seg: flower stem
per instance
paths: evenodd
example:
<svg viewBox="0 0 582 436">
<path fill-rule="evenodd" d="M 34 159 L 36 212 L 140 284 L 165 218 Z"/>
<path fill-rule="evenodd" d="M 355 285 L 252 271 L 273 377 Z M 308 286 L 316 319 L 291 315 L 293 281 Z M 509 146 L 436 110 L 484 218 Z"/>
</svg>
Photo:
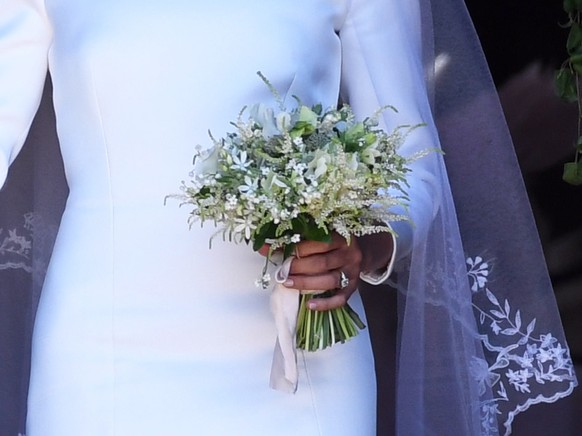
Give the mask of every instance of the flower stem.
<svg viewBox="0 0 582 436">
<path fill-rule="evenodd" d="M 297 324 L 296 339 L 296 345 L 298 349 L 302 349 L 308 351 L 315 351 L 324 349 L 338 343 L 342 343 L 358 334 L 358 331 L 366 327 L 357 314 L 349 305 L 325 311 L 313 311 L 307 307 L 308 301 L 314 297 L 310 294 L 301 294 L 300 301 Z M 319 298 L 325 298 L 331 296 L 330 292 L 316 296 Z"/>
</svg>

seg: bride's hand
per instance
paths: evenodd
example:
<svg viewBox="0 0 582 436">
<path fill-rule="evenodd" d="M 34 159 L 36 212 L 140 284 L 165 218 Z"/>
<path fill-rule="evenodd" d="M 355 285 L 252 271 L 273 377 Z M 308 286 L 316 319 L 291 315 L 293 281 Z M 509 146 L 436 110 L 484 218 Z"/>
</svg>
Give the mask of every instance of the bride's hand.
<svg viewBox="0 0 582 436">
<path fill-rule="evenodd" d="M 343 306 L 356 289 L 358 285 L 360 271 L 372 271 L 383 268 L 389 263 L 392 252 L 392 237 L 386 233 L 380 233 L 357 238 L 353 237 L 349 246 L 343 237 L 334 232 L 331 243 L 308 241 L 299 242 L 296 247 L 296 258 L 292 261 L 289 278 L 283 285 L 300 290 L 337 290 L 333 296 L 328 298 L 314 298 L 309 301 L 309 308 L 315 310 L 327 310 Z M 347 286 L 341 290 L 342 272 L 349 281 Z M 265 256 L 268 251 L 268 245 L 259 250 Z"/>
<path fill-rule="evenodd" d="M 290 275 L 284 285 L 300 290 L 336 290 L 333 296 L 326 298 L 314 298 L 309 301 L 309 308 L 313 310 L 327 310 L 345 305 L 352 294 L 357 288 L 363 255 L 356 238 L 352 238 L 351 243 L 347 244 L 345 239 L 335 232 L 330 243 L 311 241 L 304 241 L 297 244 L 295 253 L 296 257 L 291 264 Z M 348 285 L 341 290 L 342 272 L 348 280 Z"/>
<path fill-rule="evenodd" d="M 330 243 L 311 241 L 304 241 L 297 244 L 295 252 L 296 256 L 292 262 L 288 279 L 283 285 L 300 290 L 337 290 L 333 296 L 328 298 L 312 298 L 309 303 L 309 309 L 322 311 L 340 307 L 346 304 L 349 298 L 358 287 L 359 275 L 362 271 L 373 271 L 385 268 L 391 260 L 393 243 L 392 236 L 387 233 L 380 233 L 358 237 L 352 237 L 349 246 L 343 237 L 334 232 Z M 341 290 L 342 271 L 349 281 L 348 286 Z M 268 244 L 259 249 L 259 253 L 266 256 L 269 250 Z"/>
</svg>

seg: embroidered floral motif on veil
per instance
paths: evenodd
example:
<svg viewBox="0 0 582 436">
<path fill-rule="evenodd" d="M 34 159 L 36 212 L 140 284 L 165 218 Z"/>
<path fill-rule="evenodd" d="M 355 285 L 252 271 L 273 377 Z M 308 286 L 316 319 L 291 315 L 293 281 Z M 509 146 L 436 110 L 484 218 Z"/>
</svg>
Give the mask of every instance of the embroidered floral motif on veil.
<svg viewBox="0 0 582 436">
<path fill-rule="evenodd" d="M 508 433 L 513 416 L 520 411 L 527 409 L 530 405 L 541 401 L 552 402 L 565 395 L 567 391 L 573 388 L 572 383 L 575 379 L 573 365 L 567 349 L 549 332 L 542 334 L 536 334 L 536 318 L 525 320 L 520 310 L 513 308 L 508 300 L 500 301 L 489 288 L 490 266 L 482 257 L 466 258 L 471 289 L 474 295 L 484 293 L 487 307 L 472 304 L 478 316 L 482 334 L 479 338 L 483 344 L 488 361 L 474 356 L 470 368 L 472 377 L 477 381 L 482 400 L 480 405 L 482 429 L 482 435 L 497 435 L 496 416 L 502 414 L 500 410 L 502 403 L 511 399 L 521 405 L 519 409 L 508 412 L 508 418 L 504 424 Z M 533 396 L 531 391 L 549 383 L 564 383 L 563 388 L 558 388 L 557 393 L 548 398 L 541 390 L 538 395 Z"/>
<path fill-rule="evenodd" d="M 22 229 L 6 229 L 0 228 L 0 270 L 17 269 L 21 269 L 29 273 L 32 272 L 31 252 L 32 246 L 33 216 L 32 212 L 24 215 L 24 223 Z"/>
</svg>

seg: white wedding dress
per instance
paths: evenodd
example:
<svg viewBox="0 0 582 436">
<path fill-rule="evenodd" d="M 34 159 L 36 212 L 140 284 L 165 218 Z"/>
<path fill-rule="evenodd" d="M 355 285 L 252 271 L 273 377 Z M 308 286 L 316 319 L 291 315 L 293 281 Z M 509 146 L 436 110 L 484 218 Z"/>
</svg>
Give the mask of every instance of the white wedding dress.
<svg viewBox="0 0 582 436">
<path fill-rule="evenodd" d="M 273 96 L 255 72 L 262 71 L 291 105 L 295 94 L 308 104 L 336 105 L 340 91 L 362 117 L 389 103 L 397 107 L 400 114 L 386 113 L 386 125 L 430 121 L 418 51 L 418 35 L 403 35 L 398 21 L 405 1 L 353 0 L 158 1 L 128 0 L 3 0 L 0 9 L 0 186 L 20 148 L 37 107 L 48 64 L 53 83 L 58 132 L 70 193 L 47 275 L 35 324 L 27 430 L 28 436 L 289 435 L 371 435 L 375 433 L 375 377 L 369 337 L 366 331 L 347 343 L 318 353 L 299 353 L 299 389 L 294 396 L 269 389 L 269 375 L 276 332 L 269 308 L 269 294 L 254 287 L 264 260 L 249 247 L 216 240 L 209 250 L 209 238 L 217 230 L 211 226 L 187 228 L 187 210 L 165 196 L 176 193 L 190 170 L 196 144 L 209 145 L 208 129 L 216 136 L 226 133 L 242 107 L 260 101 L 274 105 Z M 421 210 L 431 210 L 430 180 L 419 167 L 412 184 L 413 217 L 420 232 L 424 226 Z M 421 130 L 409 137 L 406 154 L 432 145 Z M 361 301 L 356 293 L 350 303 L 363 316 Z M 403 231 L 400 247 L 406 252 L 407 238 Z"/>
</svg>

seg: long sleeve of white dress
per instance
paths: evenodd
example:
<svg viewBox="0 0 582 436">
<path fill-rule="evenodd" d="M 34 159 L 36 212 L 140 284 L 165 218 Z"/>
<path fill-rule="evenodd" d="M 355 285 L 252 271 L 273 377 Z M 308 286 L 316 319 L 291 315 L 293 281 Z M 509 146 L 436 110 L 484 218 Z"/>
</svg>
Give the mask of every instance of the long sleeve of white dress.
<svg viewBox="0 0 582 436">
<path fill-rule="evenodd" d="M 14 160 L 25 140 L 40 100 L 47 69 L 48 50 L 51 42 L 51 28 L 44 7 L 44 0 L 3 0 L 0 13 L 0 188 L 4 183 L 10 163 Z"/>
<path fill-rule="evenodd" d="M 399 152 L 407 156 L 439 146 L 430 110 L 422 61 L 420 34 L 420 13 L 417 2 L 372 0 L 351 0 L 350 9 L 340 30 L 342 45 L 342 96 L 353 108 L 356 114 L 362 117 L 369 116 L 382 107 L 389 105 L 397 109 L 397 114 L 389 109 L 384 111 L 384 127 L 389 130 L 404 125 L 426 124 L 411 132 Z M 413 237 L 419 241 L 423 240 L 431 220 L 439 206 L 439 197 L 434 174 L 435 167 L 434 158 L 420 158 L 411 164 L 412 171 L 408 179 L 408 194 L 410 198 L 407 211 L 401 210 L 397 212 L 409 214 L 412 223 L 402 221 L 391 224 L 397 235 L 397 258 L 401 259 L 410 253 L 413 245 Z"/>
</svg>

